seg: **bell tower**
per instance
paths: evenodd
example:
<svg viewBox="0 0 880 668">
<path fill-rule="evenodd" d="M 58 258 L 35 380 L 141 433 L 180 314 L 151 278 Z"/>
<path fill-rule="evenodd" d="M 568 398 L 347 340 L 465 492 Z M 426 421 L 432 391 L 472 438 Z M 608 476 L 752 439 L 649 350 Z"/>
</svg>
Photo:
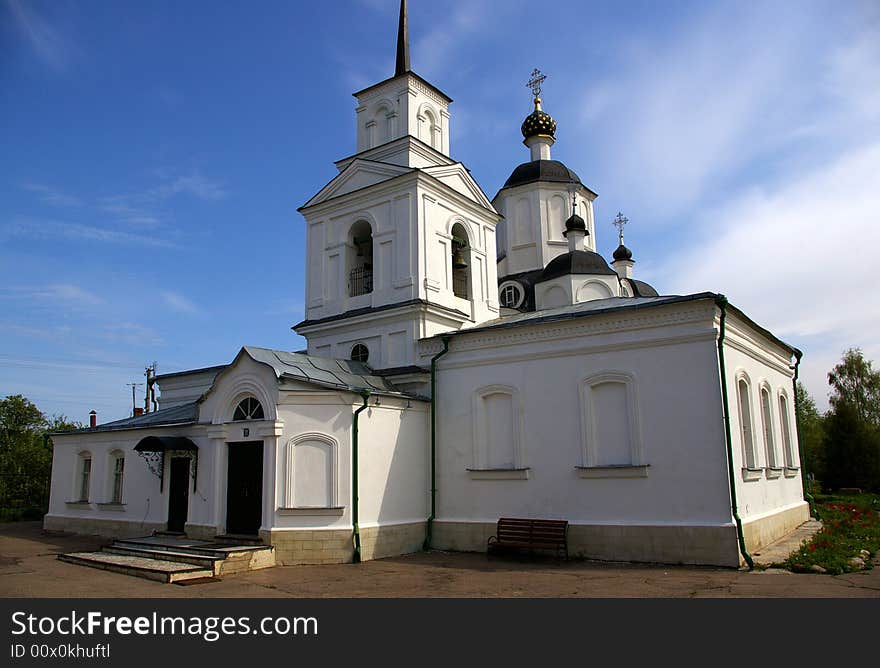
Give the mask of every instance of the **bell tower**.
<svg viewBox="0 0 880 668">
<path fill-rule="evenodd" d="M 360 359 L 375 369 L 403 369 L 419 364 L 416 343 L 421 338 L 483 322 L 499 316 L 494 231 L 500 217 L 466 168 L 449 156 L 449 106 L 451 99 L 410 69 L 407 2 L 401 0 L 395 75 L 356 93 L 356 153 L 335 163 L 340 173 L 299 209 L 307 224 L 306 318 L 293 328 L 307 339 L 309 355 Z"/>
</svg>

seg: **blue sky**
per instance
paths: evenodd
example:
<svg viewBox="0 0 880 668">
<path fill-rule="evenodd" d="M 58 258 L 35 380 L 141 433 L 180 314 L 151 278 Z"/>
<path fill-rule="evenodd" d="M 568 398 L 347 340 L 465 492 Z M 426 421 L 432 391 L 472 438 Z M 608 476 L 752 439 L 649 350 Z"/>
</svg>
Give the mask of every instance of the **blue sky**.
<svg viewBox="0 0 880 668">
<path fill-rule="evenodd" d="M 243 344 L 298 350 L 305 345 L 289 328 L 303 317 L 303 222 L 296 209 L 335 175 L 333 160 L 355 153 L 354 92 L 393 73 L 397 0 L 341 0 L 337 2 L 95 2 L 0 0 L 0 395 L 23 393 L 45 410 L 83 421 L 94 407 L 103 421 L 127 416 L 132 402 L 127 382 L 143 382 L 143 367 L 155 360 L 162 372 L 229 362 Z M 525 83 L 534 66 L 547 73 L 543 106 L 559 122 L 553 157 L 567 163 L 595 192 L 599 250 L 609 257 L 616 240 L 610 223 L 618 209 L 628 215 L 627 244 L 635 253 L 636 273 L 666 293 L 718 290 L 774 333 L 804 350 L 803 378 L 822 407 L 827 393 L 824 376 L 846 347 L 859 346 L 880 361 L 880 298 L 875 287 L 880 263 L 880 6 L 875 2 L 559 2 L 542 5 L 516 0 L 410 0 L 412 69 L 453 97 L 451 149 L 491 196 L 527 154 L 518 129 L 531 104 Z"/>
</svg>

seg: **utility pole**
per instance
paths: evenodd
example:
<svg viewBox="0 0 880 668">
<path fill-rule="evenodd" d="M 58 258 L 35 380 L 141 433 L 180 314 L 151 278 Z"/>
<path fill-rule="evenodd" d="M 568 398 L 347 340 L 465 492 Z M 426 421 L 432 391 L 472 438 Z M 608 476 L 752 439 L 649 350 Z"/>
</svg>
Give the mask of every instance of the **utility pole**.
<svg viewBox="0 0 880 668">
<path fill-rule="evenodd" d="M 132 413 L 133 418 L 136 411 L 136 387 L 142 386 L 145 384 L 141 383 L 132 382 L 125 385 L 132 387 L 132 407 L 133 405 Z"/>
</svg>

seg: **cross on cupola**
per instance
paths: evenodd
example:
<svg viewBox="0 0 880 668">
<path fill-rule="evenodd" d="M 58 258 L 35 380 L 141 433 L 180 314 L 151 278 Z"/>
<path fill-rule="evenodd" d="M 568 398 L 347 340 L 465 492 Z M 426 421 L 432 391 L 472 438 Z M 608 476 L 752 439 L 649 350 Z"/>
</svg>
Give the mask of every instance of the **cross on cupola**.
<svg viewBox="0 0 880 668">
<path fill-rule="evenodd" d="M 531 72 L 531 77 L 526 86 L 531 89 L 534 96 L 537 100 L 539 98 L 541 91 L 541 85 L 547 77 L 536 68 Z"/>
<path fill-rule="evenodd" d="M 612 223 L 612 225 L 618 229 L 619 245 L 613 254 L 613 264 L 623 278 L 631 278 L 632 274 L 632 252 L 624 244 L 623 237 L 624 239 L 623 231 L 629 220 L 619 211 Z"/>
<path fill-rule="evenodd" d="M 623 239 L 624 237 L 623 233 L 624 227 L 629 223 L 628 218 L 624 217 L 622 213 L 618 212 L 612 224 L 618 231 L 619 241 L 620 245 L 623 245 Z"/>
<path fill-rule="evenodd" d="M 525 145 L 531 149 L 532 160 L 550 160 L 550 148 L 555 140 L 556 122 L 551 116 L 542 110 L 540 96 L 543 82 L 547 79 L 545 75 L 535 67 L 527 84 L 534 96 L 534 110 L 524 121 L 521 127 Z"/>
</svg>

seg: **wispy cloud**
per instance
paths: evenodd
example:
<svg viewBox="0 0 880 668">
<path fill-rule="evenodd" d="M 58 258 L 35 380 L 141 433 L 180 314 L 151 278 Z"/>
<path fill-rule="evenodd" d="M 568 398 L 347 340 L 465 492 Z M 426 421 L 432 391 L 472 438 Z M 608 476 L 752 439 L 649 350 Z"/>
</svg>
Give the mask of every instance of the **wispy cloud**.
<svg viewBox="0 0 880 668">
<path fill-rule="evenodd" d="M 196 170 L 187 174 L 177 175 L 151 191 L 151 194 L 160 199 L 166 199 L 182 193 L 206 200 L 216 200 L 225 197 L 227 193 L 222 184 L 206 177 Z"/>
<path fill-rule="evenodd" d="M 43 184 L 30 182 L 20 184 L 22 188 L 40 195 L 43 202 L 50 205 L 58 207 L 80 207 L 83 203 L 79 198 L 68 194 L 54 187 Z"/>
<path fill-rule="evenodd" d="M 197 315 L 203 313 L 202 309 L 186 297 L 178 293 L 171 291 L 166 291 L 162 293 L 162 297 L 166 305 L 175 311 L 192 315 Z"/>
<path fill-rule="evenodd" d="M 0 299 L 34 300 L 45 301 L 72 306 L 96 306 L 102 304 L 104 300 L 92 293 L 78 286 L 71 284 L 51 284 L 43 286 L 24 286 L 0 288 Z"/>
<path fill-rule="evenodd" d="M 67 35 L 45 18 L 39 15 L 31 3 L 25 3 L 18 0 L 6 0 L 14 24 L 20 33 L 40 59 L 52 68 L 59 71 L 65 69 L 77 50 Z"/>
<path fill-rule="evenodd" d="M 60 239 L 82 242 L 92 242 L 172 248 L 176 245 L 165 239 L 122 231 L 114 228 L 61 221 L 26 218 L 18 218 L 0 227 L 0 238 L 25 238 L 38 241 L 49 241 L 56 242 Z"/>
<path fill-rule="evenodd" d="M 163 339 L 156 331 L 149 327 L 139 323 L 123 321 L 105 324 L 98 328 L 96 332 L 97 336 L 108 341 L 116 343 L 121 343 L 144 346 L 158 346 L 164 343 Z"/>
</svg>

